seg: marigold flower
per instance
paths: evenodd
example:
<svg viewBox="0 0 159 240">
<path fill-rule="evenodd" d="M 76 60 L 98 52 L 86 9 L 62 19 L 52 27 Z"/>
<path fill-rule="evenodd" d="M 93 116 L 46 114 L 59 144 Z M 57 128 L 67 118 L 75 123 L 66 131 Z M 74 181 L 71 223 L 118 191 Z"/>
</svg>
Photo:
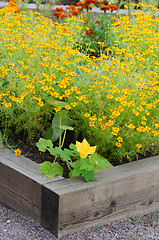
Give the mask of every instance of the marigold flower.
<svg viewBox="0 0 159 240">
<path fill-rule="evenodd" d="M 66 105 L 65 108 L 65 109 L 70 110 L 71 108 L 71 106 L 70 105 Z"/>
<path fill-rule="evenodd" d="M 142 146 L 141 144 L 136 144 L 136 146 L 139 150 Z"/>
<path fill-rule="evenodd" d="M 117 138 L 118 142 L 123 142 L 123 138 L 121 137 L 119 137 Z"/>
<path fill-rule="evenodd" d="M 91 128 L 94 126 L 94 122 L 90 122 L 89 125 Z"/>
<path fill-rule="evenodd" d="M 159 128 L 159 124 L 157 123 L 155 123 L 155 128 Z"/>
<path fill-rule="evenodd" d="M 86 35 L 90 35 L 94 33 L 93 32 L 92 29 L 88 29 L 85 33 Z"/>
<path fill-rule="evenodd" d="M 93 154 L 95 152 L 96 148 L 96 146 L 90 147 L 90 145 L 87 141 L 86 139 L 83 139 L 82 143 L 81 143 L 77 141 L 76 142 L 77 151 L 80 153 L 80 157 L 82 158 L 86 158 L 89 154 Z"/>
<path fill-rule="evenodd" d="M 112 10 L 118 10 L 120 8 L 118 6 L 113 4 L 109 4 L 109 9 Z"/>
<path fill-rule="evenodd" d="M 74 10 L 78 8 L 74 5 L 69 5 L 71 6 L 67 7 L 67 9 L 72 10 Z"/>
<path fill-rule="evenodd" d="M 103 5 L 100 7 L 100 11 L 101 10 L 105 12 L 106 10 L 110 10 L 110 6 L 108 5 Z"/>
<path fill-rule="evenodd" d="M 73 15 L 71 16 L 77 16 L 79 13 L 77 9 L 73 10 L 72 10 L 71 14 Z"/>
<path fill-rule="evenodd" d="M 159 132 L 155 131 L 153 131 L 151 132 L 155 135 L 153 136 L 159 136 Z"/>
<path fill-rule="evenodd" d="M 61 110 L 61 108 L 59 107 L 55 108 L 54 107 L 55 112 L 57 112 Z"/>
<path fill-rule="evenodd" d="M 14 151 L 16 156 L 20 156 L 21 154 L 21 150 L 19 149 L 17 149 Z"/>
<path fill-rule="evenodd" d="M 116 146 L 119 147 L 121 147 L 121 144 L 118 142 L 116 142 Z"/>
<path fill-rule="evenodd" d="M 65 10 L 61 7 L 56 7 L 56 11 L 58 12 L 61 11 L 61 12 Z"/>
<path fill-rule="evenodd" d="M 86 117 L 90 117 L 90 114 L 89 113 L 85 113 L 84 116 Z"/>
<path fill-rule="evenodd" d="M 129 129 L 134 129 L 136 127 L 132 124 L 131 124 L 127 126 Z"/>
<path fill-rule="evenodd" d="M 109 94 L 108 96 L 107 94 L 107 98 L 112 99 L 113 97 L 113 96 Z"/>
<path fill-rule="evenodd" d="M 147 110 L 145 111 L 146 115 L 150 115 L 150 112 Z"/>
<path fill-rule="evenodd" d="M 75 5 L 79 6 L 84 7 L 85 3 L 85 1 L 80 1 Z"/>
<path fill-rule="evenodd" d="M 62 19 L 67 18 L 67 14 L 66 14 L 62 12 L 62 13 L 59 14 L 59 17 Z"/>
</svg>

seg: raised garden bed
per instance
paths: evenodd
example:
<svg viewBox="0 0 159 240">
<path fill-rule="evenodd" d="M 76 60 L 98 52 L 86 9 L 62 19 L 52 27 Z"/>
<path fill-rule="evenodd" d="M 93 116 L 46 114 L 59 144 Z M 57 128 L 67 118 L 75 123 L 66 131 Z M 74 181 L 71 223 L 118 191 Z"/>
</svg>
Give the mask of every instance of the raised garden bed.
<svg viewBox="0 0 159 240">
<path fill-rule="evenodd" d="M 95 175 L 99 182 L 91 182 L 87 183 L 80 177 L 76 177 L 69 179 L 65 179 L 61 177 L 57 177 L 51 180 L 39 173 L 39 165 L 36 163 L 22 156 L 16 157 L 9 149 L 5 149 L 0 155 L 0 201 L 10 207 L 26 216 L 30 216 L 40 223 L 44 227 L 52 232 L 56 237 L 60 237 L 72 232 L 88 228 L 93 226 L 110 222 L 116 220 L 118 220 L 133 216 L 142 215 L 159 209 L 159 156 L 150 157 L 145 159 L 115 167 L 99 171 Z"/>
</svg>

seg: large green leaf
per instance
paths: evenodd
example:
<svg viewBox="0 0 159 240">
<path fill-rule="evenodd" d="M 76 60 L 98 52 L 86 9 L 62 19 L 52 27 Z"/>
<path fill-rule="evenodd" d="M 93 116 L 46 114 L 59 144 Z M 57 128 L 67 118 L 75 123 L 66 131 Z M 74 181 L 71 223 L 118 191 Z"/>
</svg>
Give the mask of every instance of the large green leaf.
<svg viewBox="0 0 159 240">
<path fill-rule="evenodd" d="M 52 124 L 46 131 L 44 134 L 44 138 L 47 139 L 52 139 L 53 137 L 53 133 Z"/>
<path fill-rule="evenodd" d="M 63 167 L 57 163 L 56 162 L 53 166 L 51 163 L 52 162 L 46 161 L 43 163 L 42 164 L 42 165 L 40 169 L 40 171 L 42 174 L 43 172 L 45 176 L 51 179 L 53 178 L 57 175 L 58 175 L 62 176 L 63 174 Z"/>
<path fill-rule="evenodd" d="M 72 121 L 69 117 L 68 115 L 68 111 L 66 110 L 62 110 L 62 111 L 55 113 L 54 117 L 52 121 L 52 125 L 53 133 L 52 141 L 54 142 L 58 139 L 60 135 L 60 131 L 59 130 L 61 126 L 68 126 L 68 127 L 72 125 Z M 62 128 L 61 131 L 61 135 L 62 135 L 64 131 Z"/>
<path fill-rule="evenodd" d="M 96 171 L 108 168 L 113 167 L 113 166 L 107 159 L 100 155 L 96 153 L 95 153 L 90 156 L 90 160 L 93 164 L 94 162 L 94 168 L 91 170 Z"/>
<path fill-rule="evenodd" d="M 47 140 L 42 138 L 40 138 L 38 142 L 36 144 L 37 148 L 38 146 L 39 151 L 45 152 L 48 147 L 51 148 L 53 147 L 52 141 L 51 140 Z"/>
</svg>

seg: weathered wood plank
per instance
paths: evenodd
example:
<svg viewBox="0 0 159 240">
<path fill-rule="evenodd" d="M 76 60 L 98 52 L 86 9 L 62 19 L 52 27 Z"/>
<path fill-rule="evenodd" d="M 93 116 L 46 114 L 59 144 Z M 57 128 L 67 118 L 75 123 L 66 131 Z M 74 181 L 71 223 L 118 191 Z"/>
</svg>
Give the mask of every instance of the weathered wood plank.
<svg viewBox="0 0 159 240">
<path fill-rule="evenodd" d="M 155 210 L 159 210 L 159 156 L 156 157 L 147 159 L 117 167 L 110 169 L 99 171 L 96 175 L 98 182 L 85 183 L 82 179 L 78 178 L 60 181 L 60 182 L 44 184 L 45 189 L 44 193 L 48 196 L 47 201 L 51 203 L 53 197 L 50 195 L 56 193 L 59 198 L 58 223 L 58 230 L 53 229 L 53 233 L 58 237 L 59 237 L 77 230 L 87 228 L 92 226 L 109 222 L 113 220 L 117 220 L 141 213 L 143 214 Z M 57 213 L 54 212 L 50 212 L 50 219 L 46 219 L 48 227 L 50 222 L 50 227 L 54 218 Z M 61 186 L 61 182 L 66 182 L 63 186 Z M 51 192 L 48 194 L 46 189 Z M 100 174 L 103 175 L 100 179 Z M 45 206 L 45 211 L 47 207 Z"/>
<path fill-rule="evenodd" d="M 13 192 L 9 190 L 4 188 L 5 187 L 0 186 L 0 202 L 4 203 L 11 208 L 19 212 L 25 216 L 26 216 L 30 217 L 34 219 L 40 223 L 41 219 L 41 207 L 40 209 L 36 206 L 34 205 L 29 201 L 14 193 L 14 190 Z"/>
<path fill-rule="evenodd" d="M 60 180 L 63 177 L 57 177 L 53 179 L 49 179 L 39 172 L 39 165 L 36 163 L 24 157 L 18 157 L 13 154 L 9 149 L 5 149 L 5 153 L 0 153 L 0 202 L 4 203 L 14 209 L 25 215 L 32 217 L 40 223 L 41 219 L 41 188 L 42 184 Z"/>
<path fill-rule="evenodd" d="M 154 157 L 97 172 L 96 175 L 98 182 L 92 182 L 86 183 L 81 177 L 77 177 L 70 179 L 66 179 L 59 177 L 51 180 L 39 173 L 39 166 L 35 163 L 24 157 L 17 157 L 8 150 L 4 153 L 0 153 L 0 201 L 4 203 L 27 216 L 30 216 L 37 220 L 40 224 L 52 232 L 55 236 L 59 237 L 67 234 L 76 231 L 100 224 L 122 219 L 128 217 L 147 213 L 155 210 L 159 210 L 159 156 Z"/>
</svg>

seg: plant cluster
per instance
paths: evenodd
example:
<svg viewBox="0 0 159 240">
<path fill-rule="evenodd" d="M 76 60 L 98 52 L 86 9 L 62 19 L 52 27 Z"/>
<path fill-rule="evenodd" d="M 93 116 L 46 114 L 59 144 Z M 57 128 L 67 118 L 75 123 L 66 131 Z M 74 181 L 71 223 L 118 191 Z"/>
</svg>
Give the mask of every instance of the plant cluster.
<svg viewBox="0 0 159 240">
<path fill-rule="evenodd" d="M 10 11 L 9 7 L 0 9 L 0 117 L 2 136 L 11 137 L 22 133 L 28 141 L 45 137 L 46 141 L 51 140 L 45 150 L 55 149 L 50 144 L 58 137 L 65 134 L 67 129 L 63 126 L 74 127 L 76 140 L 81 134 L 93 146 L 97 146 L 96 152 L 107 158 L 112 164 L 115 159 L 119 164 L 126 158 L 129 162 L 140 153 L 144 154 L 148 150 L 157 151 L 159 146 L 159 75 L 159 18 L 156 13 L 158 9 L 150 7 L 154 14 L 145 13 L 142 5 L 143 10 L 134 12 L 132 18 L 125 16 L 114 18 L 109 30 L 114 34 L 113 43 L 109 47 L 102 42 L 98 42 L 105 54 L 101 54 L 98 58 L 90 57 L 80 51 L 81 47 L 80 42 L 85 32 L 83 17 L 70 16 L 61 24 L 52 21 L 36 12 Z M 75 157 L 78 165 L 71 165 L 71 170 L 76 166 L 76 174 L 82 171 L 81 163 L 75 147 L 69 155 L 69 163 Z M 57 113 L 67 112 L 68 117 L 71 121 L 57 126 L 53 120 Z M 91 43 L 87 43 L 87 50 L 92 52 Z M 52 155 L 63 154 L 60 140 L 60 153 Z"/>
</svg>

